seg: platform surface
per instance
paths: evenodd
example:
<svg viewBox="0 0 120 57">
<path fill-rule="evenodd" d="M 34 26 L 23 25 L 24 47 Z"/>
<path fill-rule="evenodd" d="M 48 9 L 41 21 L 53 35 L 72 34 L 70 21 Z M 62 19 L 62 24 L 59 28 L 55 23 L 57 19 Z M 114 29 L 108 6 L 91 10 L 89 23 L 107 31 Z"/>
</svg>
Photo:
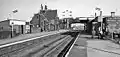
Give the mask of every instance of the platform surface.
<svg viewBox="0 0 120 57">
<path fill-rule="evenodd" d="M 64 32 L 69 31 L 67 30 L 60 30 L 58 31 L 54 31 L 46 32 L 34 33 L 21 35 L 18 36 L 13 38 L 4 39 L 0 40 L 0 45 L 1 45 L 14 42 L 27 39 L 36 37 L 45 36 L 51 35 Z"/>
<path fill-rule="evenodd" d="M 81 38 L 80 36 L 71 50 L 68 56 L 69 57 L 120 57 L 120 45 L 116 44 L 111 41 L 107 40 L 92 39 L 87 39 L 85 38 L 89 38 L 92 36 L 90 35 L 81 35 Z"/>
<path fill-rule="evenodd" d="M 87 47 L 88 45 L 87 52 L 88 57 L 120 57 L 120 45 L 114 43 L 110 41 L 100 40 L 91 40 L 86 42 L 88 42 L 88 43 Z"/>
</svg>

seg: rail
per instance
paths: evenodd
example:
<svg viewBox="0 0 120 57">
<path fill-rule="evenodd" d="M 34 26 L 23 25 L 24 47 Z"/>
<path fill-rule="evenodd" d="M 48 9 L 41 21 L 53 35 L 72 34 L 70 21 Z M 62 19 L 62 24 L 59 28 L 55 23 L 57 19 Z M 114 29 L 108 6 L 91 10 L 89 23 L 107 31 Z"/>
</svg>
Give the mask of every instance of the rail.
<svg viewBox="0 0 120 57">
<path fill-rule="evenodd" d="M 60 54 L 56 57 L 67 57 L 68 56 L 70 51 L 74 45 L 76 41 L 79 37 L 80 34 L 78 34 L 77 37 L 73 38 L 69 43 L 61 52 L 62 53 L 58 53 Z"/>
</svg>

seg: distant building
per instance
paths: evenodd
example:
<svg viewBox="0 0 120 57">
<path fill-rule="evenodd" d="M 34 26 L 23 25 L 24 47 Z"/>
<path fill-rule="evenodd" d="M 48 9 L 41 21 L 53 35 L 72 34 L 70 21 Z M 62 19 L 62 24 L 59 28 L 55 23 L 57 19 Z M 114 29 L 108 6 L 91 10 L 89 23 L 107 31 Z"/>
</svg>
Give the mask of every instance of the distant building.
<svg viewBox="0 0 120 57">
<path fill-rule="evenodd" d="M 10 19 L 2 21 L 0 23 L 0 37 L 5 37 L 5 34 L 7 38 L 7 36 L 11 36 L 12 30 L 14 32 L 14 36 L 17 35 L 21 34 L 25 34 L 25 27 L 26 21 L 22 20 L 13 19 Z"/>
<path fill-rule="evenodd" d="M 71 27 L 71 23 L 73 23 L 74 19 L 72 18 L 63 18 L 65 28 L 64 26 L 65 29 L 70 29 Z"/>
<path fill-rule="evenodd" d="M 103 26 L 103 29 L 107 30 L 106 29 L 106 28 L 109 29 L 109 32 L 114 32 L 112 31 L 117 32 L 119 32 L 120 30 L 120 16 L 115 15 L 115 12 L 111 12 L 111 15 L 107 16 L 105 16 L 104 15 L 103 22 L 105 26 Z"/>
<path fill-rule="evenodd" d="M 115 12 L 111 12 L 111 13 L 112 14 L 108 15 L 104 16 L 106 15 L 102 16 L 102 17 L 102 21 L 100 16 L 98 16 L 94 19 L 91 21 L 92 25 L 92 28 L 94 25 L 95 29 L 97 35 L 99 33 L 99 29 L 101 26 L 101 20 L 102 22 L 102 30 L 106 30 L 107 22 L 107 21 L 111 20 L 110 19 L 114 22 L 110 22 L 112 25 L 112 23 L 116 24 L 116 23 L 120 24 L 119 19 L 120 21 L 120 16 L 115 15 Z M 118 27 L 120 27 L 120 25 L 115 26 Z M 116 20 L 117 18 L 117 22 Z M 113 19 L 114 20 L 112 20 L 112 19 Z M 92 30 L 91 29 L 91 31 L 92 31 Z"/>
</svg>

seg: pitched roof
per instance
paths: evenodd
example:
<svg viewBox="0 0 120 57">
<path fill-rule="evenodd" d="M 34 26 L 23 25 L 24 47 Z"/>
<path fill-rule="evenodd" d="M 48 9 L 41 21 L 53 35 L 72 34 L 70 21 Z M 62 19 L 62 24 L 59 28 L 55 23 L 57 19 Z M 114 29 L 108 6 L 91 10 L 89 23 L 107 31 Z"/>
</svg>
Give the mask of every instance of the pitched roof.
<svg viewBox="0 0 120 57">
<path fill-rule="evenodd" d="M 3 22 L 12 20 L 17 21 L 27 22 L 25 20 L 13 19 L 8 19 L 6 20 L 0 21 L 0 23 Z"/>
<path fill-rule="evenodd" d="M 57 16 L 57 10 L 41 10 L 40 13 L 42 14 L 49 20 L 55 19 Z"/>
</svg>

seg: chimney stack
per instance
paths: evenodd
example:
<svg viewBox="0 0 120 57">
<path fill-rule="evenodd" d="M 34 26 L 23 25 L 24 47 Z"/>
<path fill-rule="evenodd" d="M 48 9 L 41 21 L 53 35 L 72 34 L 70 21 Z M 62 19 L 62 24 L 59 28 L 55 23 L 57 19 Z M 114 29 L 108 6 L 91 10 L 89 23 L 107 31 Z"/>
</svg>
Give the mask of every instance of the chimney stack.
<svg viewBox="0 0 120 57">
<path fill-rule="evenodd" d="M 41 10 L 43 10 L 43 5 L 41 3 Z"/>
<path fill-rule="evenodd" d="M 115 17 L 115 12 L 111 12 L 111 17 Z"/>
<path fill-rule="evenodd" d="M 48 9 L 46 4 L 45 6 L 45 10 L 47 10 Z"/>
</svg>

